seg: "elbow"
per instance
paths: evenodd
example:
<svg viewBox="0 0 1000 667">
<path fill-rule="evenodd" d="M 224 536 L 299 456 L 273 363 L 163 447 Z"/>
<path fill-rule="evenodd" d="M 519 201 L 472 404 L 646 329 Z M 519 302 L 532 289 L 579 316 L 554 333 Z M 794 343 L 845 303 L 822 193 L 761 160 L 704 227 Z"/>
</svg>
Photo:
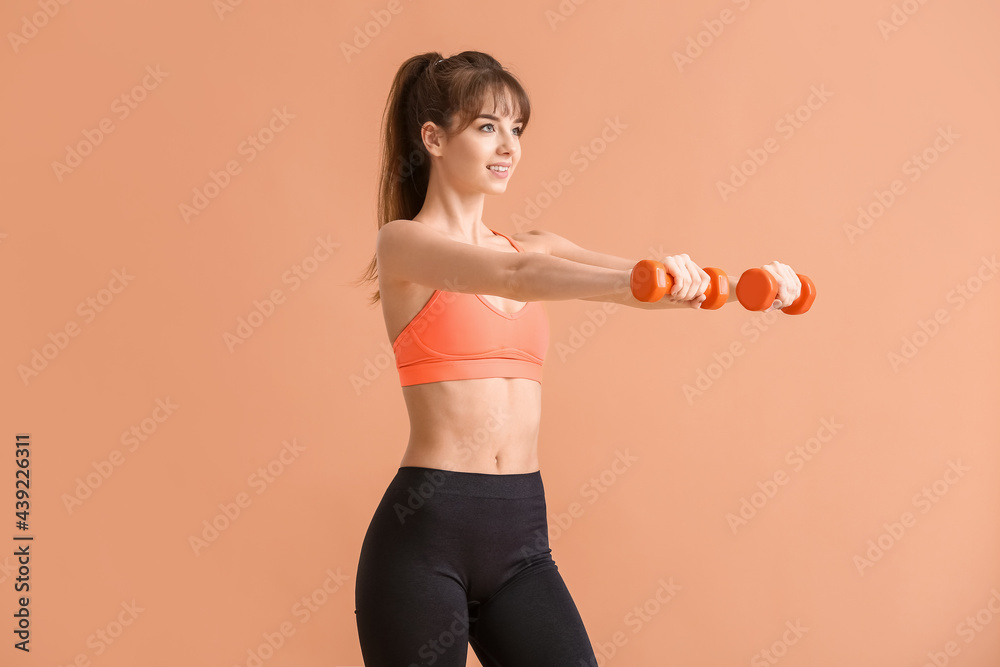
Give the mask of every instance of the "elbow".
<svg viewBox="0 0 1000 667">
<path fill-rule="evenodd" d="M 512 261 L 505 266 L 505 274 L 502 281 L 505 292 L 502 297 L 517 301 L 526 301 L 530 300 L 524 292 L 527 284 L 525 278 L 527 257 L 525 253 L 518 253 L 512 256 Z"/>
</svg>

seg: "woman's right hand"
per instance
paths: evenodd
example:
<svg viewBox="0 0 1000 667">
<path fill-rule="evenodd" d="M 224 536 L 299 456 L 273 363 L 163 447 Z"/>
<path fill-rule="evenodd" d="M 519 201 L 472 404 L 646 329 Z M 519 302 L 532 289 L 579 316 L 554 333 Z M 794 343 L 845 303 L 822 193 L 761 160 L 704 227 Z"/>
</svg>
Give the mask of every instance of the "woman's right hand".
<svg viewBox="0 0 1000 667">
<path fill-rule="evenodd" d="M 674 283 L 669 293 L 663 297 L 675 303 L 684 303 L 694 308 L 700 308 L 706 297 L 705 293 L 710 285 L 710 278 L 708 274 L 690 259 L 687 254 L 670 255 L 661 261 L 672 278 Z"/>
</svg>

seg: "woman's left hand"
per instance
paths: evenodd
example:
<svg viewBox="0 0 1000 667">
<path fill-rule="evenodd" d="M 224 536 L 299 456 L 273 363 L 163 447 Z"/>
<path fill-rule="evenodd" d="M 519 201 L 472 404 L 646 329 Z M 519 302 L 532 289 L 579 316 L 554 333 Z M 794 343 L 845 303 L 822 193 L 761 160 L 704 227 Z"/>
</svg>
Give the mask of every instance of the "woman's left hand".
<svg viewBox="0 0 1000 667">
<path fill-rule="evenodd" d="M 798 277 L 789 265 L 775 261 L 761 267 L 774 277 L 779 287 L 774 302 L 765 312 L 769 312 L 792 304 L 801 295 L 801 283 Z"/>
</svg>

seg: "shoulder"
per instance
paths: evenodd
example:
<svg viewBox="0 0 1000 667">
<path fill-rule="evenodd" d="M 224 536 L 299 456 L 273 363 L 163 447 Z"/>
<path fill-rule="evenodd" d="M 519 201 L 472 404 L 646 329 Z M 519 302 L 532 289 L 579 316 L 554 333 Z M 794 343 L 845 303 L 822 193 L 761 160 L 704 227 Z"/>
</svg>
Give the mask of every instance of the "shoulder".
<svg viewBox="0 0 1000 667">
<path fill-rule="evenodd" d="M 398 244 L 405 244 L 416 238 L 437 233 L 435 231 L 414 220 L 396 219 L 383 224 L 377 231 L 376 240 L 376 252 L 386 247 L 392 247 Z"/>
<path fill-rule="evenodd" d="M 380 272 L 388 275 L 388 269 L 398 263 L 408 250 L 421 239 L 423 235 L 431 231 L 423 228 L 424 226 L 412 220 L 398 219 L 387 222 L 378 228 L 375 241 L 375 259 L 380 268 Z"/>
<path fill-rule="evenodd" d="M 417 222 L 413 220 L 400 219 L 396 219 L 383 224 L 378 230 L 378 236 L 390 236 L 398 233 L 407 231 L 419 226 Z"/>
<path fill-rule="evenodd" d="M 397 219 L 384 224 L 377 232 L 376 249 L 387 243 L 394 245 L 398 243 L 405 248 L 407 242 L 421 236 L 430 236 L 434 238 L 442 238 L 441 233 L 415 220 Z M 552 250 L 565 240 L 552 232 L 540 229 L 534 229 L 507 235 L 525 251 L 548 254 L 552 254 Z"/>
</svg>

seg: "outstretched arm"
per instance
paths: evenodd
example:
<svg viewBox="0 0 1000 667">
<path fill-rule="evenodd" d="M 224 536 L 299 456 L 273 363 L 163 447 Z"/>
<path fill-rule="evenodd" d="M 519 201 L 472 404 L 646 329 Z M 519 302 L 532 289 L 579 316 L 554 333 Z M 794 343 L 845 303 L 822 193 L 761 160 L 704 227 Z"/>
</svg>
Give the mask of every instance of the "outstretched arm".
<svg viewBox="0 0 1000 667">
<path fill-rule="evenodd" d="M 530 238 L 530 245 L 533 250 L 577 262 L 621 270 L 631 270 L 638 261 L 601 253 L 583 248 L 556 233 L 543 230 L 534 230 L 526 233 Z M 643 302 L 635 299 L 630 290 L 580 298 L 585 300 L 615 303 L 641 309 L 652 310 L 690 308 L 687 302 L 674 302 L 667 298 L 654 302 Z M 735 277 L 729 275 L 730 291 L 727 303 L 736 300 L 735 286 L 737 281 Z M 663 258 L 657 258 L 660 262 Z"/>
<path fill-rule="evenodd" d="M 401 219 L 388 222 L 379 229 L 376 241 L 376 254 L 380 280 L 416 283 L 445 291 L 499 296 L 518 301 L 564 300 L 617 292 L 628 292 L 630 272 L 576 262 L 537 252 L 511 253 L 454 240 L 422 223 Z"/>
</svg>

